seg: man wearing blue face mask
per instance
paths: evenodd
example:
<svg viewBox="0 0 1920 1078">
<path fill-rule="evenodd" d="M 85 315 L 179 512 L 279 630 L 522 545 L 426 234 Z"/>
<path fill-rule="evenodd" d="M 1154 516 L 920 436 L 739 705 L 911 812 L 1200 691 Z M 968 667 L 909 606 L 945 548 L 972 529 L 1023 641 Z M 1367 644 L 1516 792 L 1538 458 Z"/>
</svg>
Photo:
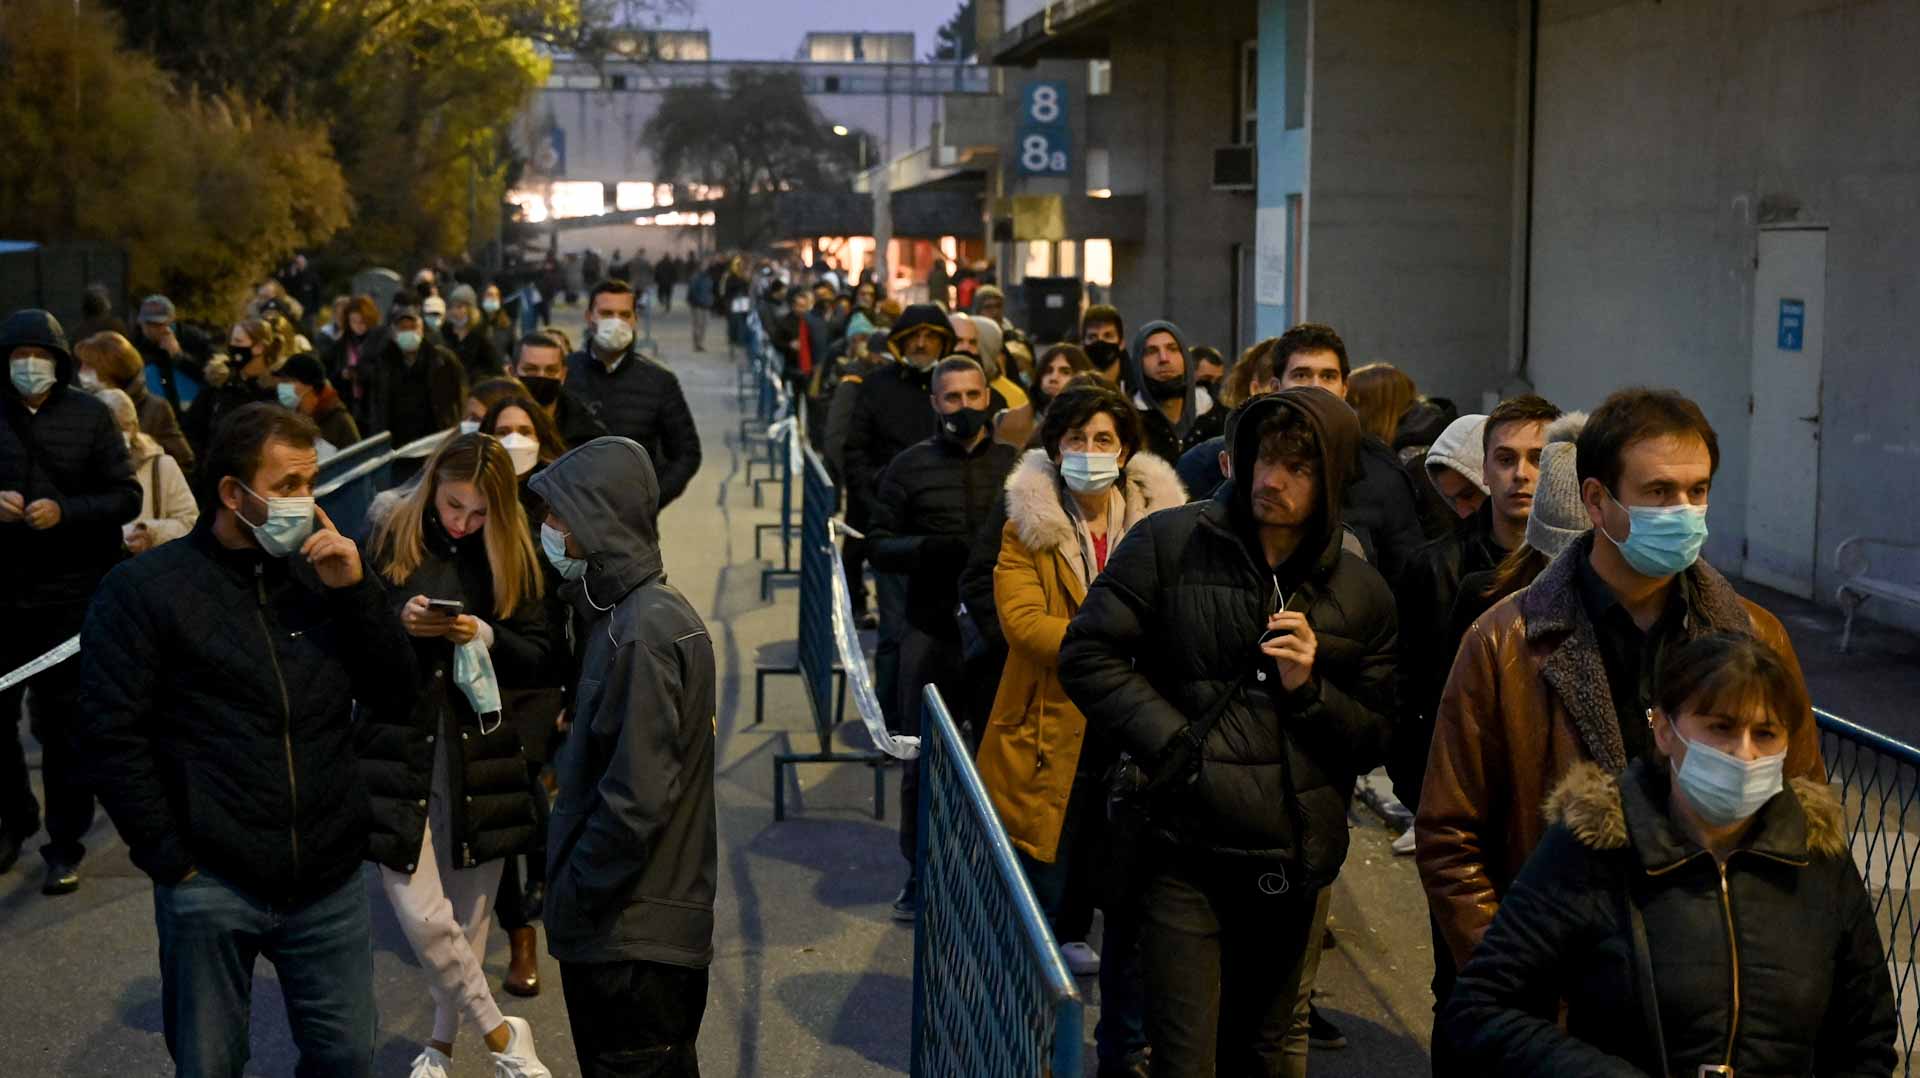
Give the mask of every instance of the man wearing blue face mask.
<svg viewBox="0 0 1920 1078">
<path fill-rule="evenodd" d="M 389 430 L 396 448 L 428 435 L 454 427 L 460 421 L 467 394 L 466 372 L 457 356 L 443 345 L 439 332 L 427 332 L 420 309 L 406 305 L 393 310 L 388 323 L 392 331 L 373 372 L 367 400 L 367 418 L 362 434 L 370 435 Z M 419 466 L 414 460 L 406 473 Z M 395 480 L 407 478 L 396 473 Z"/>
<path fill-rule="evenodd" d="M 1440 703 L 1416 823 L 1417 858 L 1430 905 L 1458 969 L 1477 945 L 1520 867 L 1544 832 L 1543 798 L 1574 766 L 1591 761 L 1612 774 L 1655 753 L 1654 737 L 1646 716 L 1654 701 L 1655 674 L 1665 654 L 1707 632 L 1749 634 L 1781 655 L 1798 691 L 1798 709 L 1809 705 L 1791 642 L 1776 617 L 1736 594 L 1724 578 L 1699 558 L 1707 535 L 1707 500 L 1719 460 L 1718 437 L 1697 404 L 1672 391 L 1637 388 L 1616 392 L 1592 413 L 1577 442 L 1577 471 L 1592 532 L 1574 541 L 1528 588 L 1502 601 L 1475 623 L 1460 647 Z M 1823 775 L 1814 723 L 1794 722 L 1783 768 L 1787 777 Z"/>
<path fill-rule="evenodd" d="M 153 880 L 166 1042 L 181 1074 L 239 1074 L 247 1058 L 251 983 L 256 956 L 273 963 L 282 986 L 302 1074 L 368 1075 L 375 1027 L 369 910 L 361 871 L 373 819 L 357 759 L 353 701 L 391 698 L 394 686 L 414 684 L 413 649 L 357 549 L 313 502 L 318 432 L 310 418 L 274 405 L 256 402 L 239 408 L 218 428 L 203 466 L 205 513 L 192 534 L 115 568 L 95 594 L 82 632 L 77 737 L 104 805 L 127 844 L 132 861 Z"/>
</svg>

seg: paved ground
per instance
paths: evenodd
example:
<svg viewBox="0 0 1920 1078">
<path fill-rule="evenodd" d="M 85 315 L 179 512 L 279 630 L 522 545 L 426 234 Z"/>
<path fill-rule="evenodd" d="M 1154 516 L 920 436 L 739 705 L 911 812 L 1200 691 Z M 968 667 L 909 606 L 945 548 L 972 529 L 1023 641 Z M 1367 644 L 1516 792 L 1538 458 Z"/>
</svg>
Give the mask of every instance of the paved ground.
<svg viewBox="0 0 1920 1078">
<path fill-rule="evenodd" d="M 767 727 L 750 728 L 756 657 L 792 638 L 796 599 L 790 587 L 761 603 L 752 524 L 774 520 L 772 509 L 755 510 L 728 432 L 737 428 L 733 370 L 723 353 L 692 354 L 682 312 L 656 326 L 663 353 L 680 373 L 703 434 L 707 460 L 686 497 L 665 514 L 663 532 L 669 575 L 709 620 L 721 666 L 719 789 L 722 870 L 716 965 L 701 1047 L 705 1074 L 865 1077 L 905 1072 L 911 997 L 911 932 L 887 920 L 886 907 L 905 872 L 894 843 L 892 804 L 885 824 L 870 817 L 870 785 L 865 768 L 806 768 L 789 822 L 771 822 L 771 757 L 788 743 L 809 747 L 804 707 L 792 678 L 770 682 Z M 103 818 L 92 836 L 85 885 L 76 896 L 51 900 L 38 895 L 38 861 L 30 856 L 0 882 L 0 1045 L 10 1074 L 158 1074 L 169 1069 L 161 1034 L 150 889 Z M 1357 810 L 1352 856 L 1336 892 L 1336 948 L 1322 963 L 1323 1008 L 1351 1037 L 1351 1048 L 1314 1057 L 1316 1075 L 1422 1074 L 1430 1016 L 1426 985 L 1432 965 L 1423 903 L 1411 862 L 1390 855 L 1391 830 L 1367 810 Z M 1920 688 L 1920 646 L 1898 634 L 1868 631 L 1851 659 L 1836 655 L 1830 615 L 1769 596 L 1795 635 L 1817 700 L 1848 717 L 1898 730 L 1915 719 L 1895 706 Z M 401 1074 L 431 1024 L 425 984 L 377 887 L 369 887 L 376 925 L 376 978 L 382 1018 L 378 1059 L 381 1074 Z M 534 1001 L 500 997 L 507 1012 L 531 1019 L 543 1054 L 557 1075 L 576 1075 L 554 965 L 548 961 L 548 990 Z M 254 1074 L 289 1074 L 291 1054 L 275 980 L 263 965 L 257 982 Z M 490 1074 L 471 1031 L 455 1057 L 459 1076 Z M 505 938 L 495 932 L 486 965 L 496 984 L 505 967 Z"/>
</svg>

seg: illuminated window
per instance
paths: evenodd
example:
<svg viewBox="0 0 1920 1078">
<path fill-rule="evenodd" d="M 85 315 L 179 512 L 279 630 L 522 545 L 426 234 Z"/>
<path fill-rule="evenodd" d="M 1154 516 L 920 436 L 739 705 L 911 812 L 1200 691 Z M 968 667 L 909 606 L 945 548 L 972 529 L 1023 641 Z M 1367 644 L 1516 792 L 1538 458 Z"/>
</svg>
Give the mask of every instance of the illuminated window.
<svg viewBox="0 0 1920 1078">
<path fill-rule="evenodd" d="M 1049 276 L 1051 272 L 1051 245 L 1048 240 L 1026 241 L 1025 248 L 1024 268 L 1023 277 L 1040 277 Z"/>
<path fill-rule="evenodd" d="M 674 205 L 674 190 L 671 184 L 662 183 L 657 185 L 655 192 L 655 205 L 659 207 L 669 207 Z"/>
<path fill-rule="evenodd" d="M 623 181 L 616 184 L 616 208 L 620 211 L 631 211 L 652 209 L 654 205 L 655 185 L 651 182 Z"/>
<path fill-rule="evenodd" d="M 1086 156 L 1086 180 L 1087 192 L 1090 197 L 1103 198 L 1111 197 L 1110 162 L 1110 154 L 1108 149 L 1103 147 L 1089 147 Z"/>
<path fill-rule="evenodd" d="M 1064 277 L 1071 277 L 1076 275 L 1076 243 L 1070 239 L 1059 243 L 1057 248 L 1058 262 L 1058 275 Z"/>
<path fill-rule="evenodd" d="M 1084 255 L 1084 278 L 1087 283 L 1108 287 L 1112 286 L 1112 254 L 1111 241 L 1107 239 L 1087 239 L 1082 244 Z"/>
<path fill-rule="evenodd" d="M 1112 67 L 1110 59 L 1092 59 L 1088 65 L 1088 96 L 1101 96 L 1110 94 L 1112 90 Z"/>
<path fill-rule="evenodd" d="M 546 201 L 543 195 L 537 191 L 525 189 L 516 189 L 506 192 L 506 200 L 520 210 L 520 218 L 524 223 L 535 224 L 546 222 L 549 216 Z"/>
<path fill-rule="evenodd" d="M 605 212 L 605 199 L 604 184 L 597 181 L 556 181 L 551 186 L 548 202 L 552 216 L 557 219 L 565 219 L 599 215 Z"/>
</svg>

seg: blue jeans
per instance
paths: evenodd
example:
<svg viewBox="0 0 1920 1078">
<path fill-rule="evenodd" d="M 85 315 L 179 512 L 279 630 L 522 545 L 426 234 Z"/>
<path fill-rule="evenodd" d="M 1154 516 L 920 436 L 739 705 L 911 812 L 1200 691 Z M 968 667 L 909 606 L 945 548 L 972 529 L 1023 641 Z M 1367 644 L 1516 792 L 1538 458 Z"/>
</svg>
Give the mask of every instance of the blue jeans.
<svg viewBox="0 0 1920 1078">
<path fill-rule="evenodd" d="M 361 873 L 355 872 L 335 890 L 291 912 L 274 910 L 202 873 L 179 885 L 155 887 L 155 915 L 160 947 L 165 1040 L 180 1076 L 239 1078 L 248 1059 L 252 974 L 256 956 L 265 956 L 277 971 L 298 1056 L 296 1076 L 370 1076 L 375 1026 L 369 905 Z"/>
</svg>

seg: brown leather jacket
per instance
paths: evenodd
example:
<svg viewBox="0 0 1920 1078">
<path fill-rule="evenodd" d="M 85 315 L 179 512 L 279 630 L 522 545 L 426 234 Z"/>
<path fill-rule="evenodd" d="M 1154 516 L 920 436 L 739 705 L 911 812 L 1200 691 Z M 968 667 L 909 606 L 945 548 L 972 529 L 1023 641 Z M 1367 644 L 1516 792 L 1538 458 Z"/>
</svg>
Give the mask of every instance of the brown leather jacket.
<svg viewBox="0 0 1920 1078">
<path fill-rule="evenodd" d="M 1595 631 L 1579 598 L 1576 563 L 1590 554 L 1591 534 L 1570 545 L 1529 587 L 1505 599 L 1476 621 L 1461 644 L 1440 703 L 1416 823 L 1417 863 L 1433 914 L 1460 969 L 1491 923 L 1503 895 L 1546 830 L 1543 804 L 1548 793 L 1579 763 L 1590 761 L 1615 774 L 1628 764 Z M 1689 637 L 1717 631 L 1750 632 L 1776 650 L 1801 682 L 1800 666 L 1784 627 L 1772 614 L 1738 596 L 1724 578 L 1702 561 L 1687 571 L 1694 602 L 1683 629 Z M 1800 696 L 1809 713 L 1790 739 L 1785 774 L 1825 781 L 1817 734 L 1803 685 Z"/>
</svg>

